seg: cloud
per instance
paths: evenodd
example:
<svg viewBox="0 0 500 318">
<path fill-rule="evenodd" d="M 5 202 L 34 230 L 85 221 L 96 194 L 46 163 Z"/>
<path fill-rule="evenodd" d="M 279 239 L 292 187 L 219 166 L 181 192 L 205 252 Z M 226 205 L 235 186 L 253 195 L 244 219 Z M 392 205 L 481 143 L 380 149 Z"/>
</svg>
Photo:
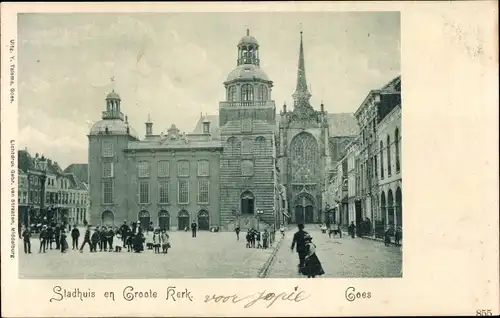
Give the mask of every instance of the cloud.
<svg viewBox="0 0 500 318">
<path fill-rule="evenodd" d="M 322 99 L 329 112 L 355 111 L 370 89 L 379 88 L 399 73 L 399 18 L 382 14 L 325 14 L 262 14 L 258 13 L 208 14 L 25 14 L 19 16 L 19 69 L 20 97 L 19 136 L 21 144 L 67 164 L 86 161 L 88 123 L 99 120 L 105 105 L 105 97 L 112 89 L 110 77 L 115 76 L 115 88 L 122 98 L 122 110 L 128 117 L 130 124 L 141 136 L 145 132 L 144 123 L 149 112 L 154 122 L 154 131 L 159 132 L 175 124 L 182 131 L 192 131 L 201 112 L 215 114 L 219 103 L 225 96 L 223 83 L 230 71 L 236 66 L 237 42 L 244 34 L 244 25 L 248 24 L 260 43 L 261 67 L 274 82 L 272 95 L 280 108 L 283 102 L 292 105 L 291 96 L 295 87 L 299 40 L 297 20 L 303 21 L 307 79 L 312 88 L 312 103 L 317 108 Z"/>
</svg>

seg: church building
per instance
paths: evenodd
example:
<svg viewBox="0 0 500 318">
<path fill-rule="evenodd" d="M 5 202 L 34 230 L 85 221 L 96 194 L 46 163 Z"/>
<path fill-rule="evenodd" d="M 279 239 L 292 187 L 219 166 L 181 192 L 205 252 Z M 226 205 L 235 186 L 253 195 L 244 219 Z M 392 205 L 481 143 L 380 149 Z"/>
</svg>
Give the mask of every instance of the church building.
<svg viewBox="0 0 500 318">
<path fill-rule="evenodd" d="M 182 133 L 173 125 L 165 132 L 154 134 L 151 119 L 146 122 L 146 136 L 141 139 L 128 123 L 127 117 L 121 112 L 121 98 L 114 90 L 107 96 L 101 120 L 94 124 L 89 133 L 89 151 L 90 223 L 96 225 L 102 224 L 119 225 L 125 221 L 139 221 L 143 227 L 150 223 L 163 228 L 182 230 L 194 221 L 201 231 L 216 227 L 232 231 L 237 224 L 243 229 L 254 227 L 260 228 L 277 226 L 281 223 L 317 223 L 325 220 L 322 193 L 336 163 L 345 154 L 344 143 L 359 132 L 354 114 L 327 114 L 322 103 L 317 111 L 310 103 L 311 95 L 307 86 L 303 39 L 301 31 L 296 89 L 293 95 L 293 110 L 287 110 L 287 105 L 278 113 L 272 95 L 273 82 L 261 68 L 258 41 L 248 31 L 237 45 L 237 64 L 223 83 L 226 94 L 226 100 L 219 102 L 219 115 L 202 115 L 192 133 Z"/>
</svg>

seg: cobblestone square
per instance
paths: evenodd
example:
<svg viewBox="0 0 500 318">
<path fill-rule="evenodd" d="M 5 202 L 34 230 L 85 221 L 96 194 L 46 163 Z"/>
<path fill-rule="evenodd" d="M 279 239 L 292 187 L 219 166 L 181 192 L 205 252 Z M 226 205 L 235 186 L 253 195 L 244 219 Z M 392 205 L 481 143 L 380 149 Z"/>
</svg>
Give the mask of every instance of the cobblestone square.
<svg viewBox="0 0 500 318">
<path fill-rule="evenodd" d="M 173 231 L 169 233 L 172 247 L 167 254 L 154 254 L 154 250 L 146 250 L 140 253 L 127 252 L 125 248 L 121 253 L 109 252 L 102 252 L 90 253 L 87 245 L 82 253 L 71 249 L 71 240 L 67 241 L 70 247 L 66 254 L 53 249 L 44 254 L 38 254 L 39 244 L 39 239 L 32 239 L 32 254 L 24 254 L 22 240 L 19 240 L 19 278 L 38 279 L 50 279 L 54 278 L 71 279 L 145 279 L 182 278 L 255 278 L 272 253 L 272 249 L 249 249 L 245 247 L 244 235 L 240 235 L 240 241 L 237 241 L 235 233 L 227 232 L 212 233 L 203 231 L 199 231 L 196 238 L 191 238 L 191 232 L 181 232 Z"/>
</svg>

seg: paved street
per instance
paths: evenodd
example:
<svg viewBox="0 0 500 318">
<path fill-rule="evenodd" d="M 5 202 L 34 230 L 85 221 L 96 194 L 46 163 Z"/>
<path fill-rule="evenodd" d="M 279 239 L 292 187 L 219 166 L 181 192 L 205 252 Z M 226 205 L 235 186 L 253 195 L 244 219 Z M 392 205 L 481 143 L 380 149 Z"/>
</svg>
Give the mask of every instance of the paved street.
<svg viewBox="0 0 500 318">
<path fill-rule="evenodd" d="M 38 254 L 39 239 L 32 239 L 32 254 L 24 254 L 21 239 L 19 246 L 20 263 L 19 268 L 20 278 L 65 278 L 70 279 L 137 278 L 255 278 L 262 267 L 272 253 L 272 249 L 249 249 L 245 248 L 244 232 L 240 234 L 240 241 L 236 241 L 235 233 L 222 232 L 218 233 L 199 231 L 196 239 L 191 238 L 191 232 L 169 232 L 172 247 L 166 255 L 162 254 L 157 255 L 152 251 L 147 250 L 139 254 L 123 251 L 119 253 L 102 252 L 90 253 L 87 245 L 82 253 L 70 249 L 64 254 L 54 250 L 48 250 L 46 254 Z M 71 247 L 70 238 L 68 242 Z"/>
<path fill-rule="evenodd" d="M 342 238 L 337 237 L 329 239 L 327 234 L 323 234 L 317 229 L 310 229 L 304 229 L 310 233 L 317 248 L 317 255 L 321 262 L 326 273 L 323 277 L 329 278 L 352 277 L 360 278 L 363 277 L 402 277 L 402 248 L 393 246 L 385 247 L 383 243 L 366 239 L 356 238 L 353 239 L 345 234 Z M 292 278 L 305 277 L 297 273 L 298 256 L 296 252 L 291 253 L 290 248 L 295 229 L 287 232 L 284 240 L 268 273 L 268 278 Z"/>
</svg>

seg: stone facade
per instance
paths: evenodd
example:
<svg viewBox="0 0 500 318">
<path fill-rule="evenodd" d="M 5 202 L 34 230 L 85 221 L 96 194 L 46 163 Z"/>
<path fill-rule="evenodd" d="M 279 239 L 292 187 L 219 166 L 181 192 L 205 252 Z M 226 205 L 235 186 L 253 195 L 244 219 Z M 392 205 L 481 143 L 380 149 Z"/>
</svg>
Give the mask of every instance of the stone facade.
<svg viewBox="0 0 500 318">
<path fill-rule="evenodd" d="M 91 222 L 94 224 L 141 220 L 141 224 L 152 222 L 166 227 L 182 229 L 188 220 L 199 222 L 199 228 L 217 226 L 224 230 L 233 230 L 237 224 L 243 229 L 254 227 L 273 227 L 286 222 L 315 223 L 325 220 L 323 193 L 329 180 L 333 161 L 340 159 L 343 152 L 340 145 L 353 138 L 358 131 L 353 114 L 328 114 L 322 106 L 316 111 L 309 103 L 310 94 L 306 84 L 303 41 L 301 35 L 297 81 L 293 111 L 287 111 L 286 104 L 279 115 L 272 97 L 273 83 L 260 67 L 259 43 L 248 31 L 238 44 L 236 65 L 223 84 L 226 97 L 220 102 L 218 115 L 201 115 L 193 133 L 182 134 L 173 126 L 164 134 L 154 135 L 150 117 L 146 123 L 146 136 L 141 141 L 121 111 L 121 98 L 114 91 L 107 96 L 101 121 L 94 124 L 89 134 L 89 176 L 91 203 Z M 200 195 L 198 184 L 202 178 L 209 187 L 209 201 L 202 203 L 195 199 Z M 208 162 L 210 169 L 209 175 L 198 176 L 196 167 L 200 161 Z M 160 162 L 169 162 L 169 176 L 158 174 Z M 190 171 L 188 175 L 178 175 L 178 164 L 185 161 Z M 189 189 L 181 201 L 180 182 Z M 160 189 L 160 181 L 164 187 L 168 184 L 168 203 L 165 203 L 165 191 Z"/>
</svg>

